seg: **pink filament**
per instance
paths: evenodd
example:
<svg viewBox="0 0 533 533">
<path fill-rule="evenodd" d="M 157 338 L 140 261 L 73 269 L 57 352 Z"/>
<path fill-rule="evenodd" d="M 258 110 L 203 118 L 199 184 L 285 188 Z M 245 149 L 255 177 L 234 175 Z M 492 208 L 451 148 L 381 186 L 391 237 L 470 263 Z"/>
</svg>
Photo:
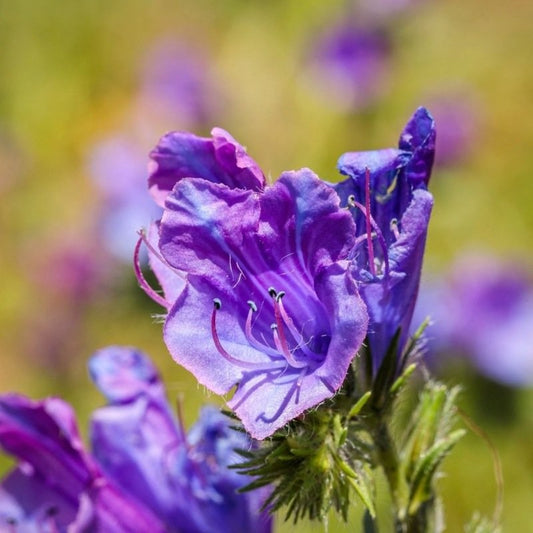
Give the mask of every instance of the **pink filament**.
<svg viewBox="0 0 533 533">
<path fill-rule="evenodd" d="M 368 167 L 365 170 L 365 205 L 366 213 L 365 217 L 366 221 L 366 232 L 368 237 L 367 241 L 368 245 L 368 251 L 370 271 L 374 277 L 376 275 L 376 271 L 374 261 L 374 253 L 371 232 L 370 209 L 370 173 Z"/>
<path fill-rule="evenodd" d="M 143 289 L 145 293 L 157 303 L 162 306 L 168 309 L 171 307 L 171 304 L 158 294 L 149 284 L 146 280 L 142 272 L 139 259 L 140 249 L 141 245 L 143 241 L 146 243 L 144 235 L 142 233 L 135 247 L 134 254 L 134 272 L 140 287 Z"/>
<path fill-rule="evenodd" d="M 211 317 L 211 333 L 217 350 L 228 362 L 246 369 L 255 370 L 262 370 L 267 371 L 276 370 L 279 366 L 268 366 L 268 364 L 243 361 L 233 356 L 226 351 L 222 345 L 219 338 L 216 327 L 216 316 L 219 306 L 215 303 Z M 279 367 L 279 368 L 283 368 L 283 366 Z"/>
</svg>

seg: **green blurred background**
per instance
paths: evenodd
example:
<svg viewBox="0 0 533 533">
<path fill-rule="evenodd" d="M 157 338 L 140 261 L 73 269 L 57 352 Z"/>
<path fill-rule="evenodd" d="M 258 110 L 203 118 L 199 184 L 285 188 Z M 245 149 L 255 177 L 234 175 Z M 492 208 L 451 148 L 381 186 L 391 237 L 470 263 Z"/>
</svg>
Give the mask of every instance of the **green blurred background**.
<svg viewBox="0 0 533 533">
<path fill-rule="evenodd" d="M 202 402 L 220 402 L 171 361 L 161 338 L 161 324 L 152 316 L 160 311 L 137 286 L 131 266 L 109 258 L 93 231 L 101 195 L 88 175 L 91 147 L 115 131 L 132 132 L 132 106 L 139 92 L 143 57 L 160 38 L 175 39 L 204 52 L 215 88 L 213 112 L 202 124 L 194 124 L 195 133 L 206 135 L 215 124 L 229 130 L 273 179 L 283 170 L 309 166 L 325 179 L 336 180 L 335 160 L 345 151 L 394 146 L 401 128 L 418 105 L 431 106 L 431 99 L 451 87 L 467 93 L 475 112 L 470 150 L 459 164 L 436 166 L 431 183 L 436 202 L 428 243 L 426 268 L 441 270 L 465 249 L 488 250 L 531 266 L 533 235 L 533 188 L 530 177 L 533 160 L 533 62 L 532 1 L 419 0 L 405 10 L 388 15 L 387 26 L 392 44 L 387 87 L 371 107 L 347 112 L 319 92 L 306 66 L 307 51 L 321 30 L 341 15 L 346 4 L 337 0 L 271 0 L 267 2 L 234 0 L 135 0 L 56 2 L 49 0 L 0 0 L 0 277 L 3 285 L 0 300 L 0 392 L 16 390 L 34 397 L 59 394 L 74 405 L 85 433 L 90 411 L 103 403 L 86 376 L 86 360 L 95 350 L 109 344 L 135 345 L 150 354 L 162 372 L 171 397 L 184 396 L 186 424 L 192 424 Z M 489 435 L 501 454 L 505 480 L 504 531 L 530 532 L 533 485 L 533 390 L 513 390 L 488 382 L 462 367 L 447 377 L 449 383 L 464 383 L 463 407 Z M 496 487 L 490 450 L 482 439 L 470 434 L 445 462 L 446 475 L 441 481 L 449 531 L 460 531 L 475 509 L 490 515 L 494 507 Z M 57 245 L 83 247 L 86 242 L 92 264 L 89 274 L 100 280 L 88 296 L 58 290 L 52 281 L 62 272 L 51 256 Z M 190 129 L 190 120 L 170 125 L 162 117 L 147 125 L 137 144 L 146 155 L 166 129 Z M 346 526 L 332 517 L 329 532 L 359 530 L 358 510 Z M 297 531 L 321 531 L 323 526 L 300 523 Z M 278 531 L 293 530 L 279 521 Z"/>
</svg>

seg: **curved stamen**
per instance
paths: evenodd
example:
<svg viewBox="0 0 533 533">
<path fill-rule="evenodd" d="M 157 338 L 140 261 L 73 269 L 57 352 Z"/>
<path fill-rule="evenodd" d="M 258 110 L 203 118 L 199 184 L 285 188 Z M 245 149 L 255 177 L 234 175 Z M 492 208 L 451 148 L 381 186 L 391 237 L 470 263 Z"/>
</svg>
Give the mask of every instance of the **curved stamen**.
<svg viewBox="0 0 533 533">
<path fill-rule="evenodd" d="M 143 275 L 140 263 L 139 257 L 141 244 L 144 242 L 143 236 L 141 235 L 136 244 L 134 251 L 134 270 L 136 278 L 142 290 L 153 300 L 160 305 L 166 308 L 170 310 L 171 304 L 168 302 L 151 287 Z"/>
<path fill-rule="evenodd" d="M 149 241 L 146 234 L 145 230 L 141 228 L 138 233 L 143 242 L 149 251 L 164 265 L 175 273 L 176 275 L 186 281 L 186 276 L 182 272 L 178 270 L 168 263 L 165 258 L 161 255 L 159 251 L 155 249 L 153 245 Z"/>
<path fill-rule="evenodd" d="M 306 355 L 314 359 L 316 359 L 318 355 L 309 348 L 302 335 L 295 325 L 293 320 L 288 314 L 285 309 L 283 303 L 283 298 L 285 295 L 285 291 L 280 291 L 276 297 L 276 303 L 278 304 L 280 313 L 284 323 L 288 328 L 291 333 L 298 344 L 297 348 L 301 349 Z"/>
<path fill-rule="evenodd" d="M 369 258 L 370 270 L 374 277 L 376 273 L 374 262 L 374 255 L 373 244 L 371 235 L 370 208 L 370 173 L 368 167 L 366 167 L 365 172 L 365 205 L 367 216 L 365 216 L 366 222 L 366 231 L 368 238 L 367 242 L 368 244 L 368 254 Z"/>
<path fill-rule="evenodd" d="M 234 357 L 225 350 L 220 341 L 216 328 L 216 317 L 217 311 L 221 309 L 221 303 L 220 299 L 216 298 L 213 301 L 213 310 L 211 318 L 211 330 L 213 339 L 218 352 L 229 362 L 242 368 L 259 371 L 260 370 L 268 371 L 283 368 L 283 366 L 270 366 L 266 363 L 256 363 L 244 361 Z"/>
<path fill-rule="evenodd" d="M 282 357 L 280 353 L 269 346 L 258 341 L 253 334 L 252 329 L 252 317 L 255 312 L 257 312 L 257 306 L 252 300 L 248 300 L 249 309 L 245 325 L 245 334 L 247 339 L 253 347 L 265 353 L 270 356 L 278 359 Z"/>
<path fill-rule="evenodd" d="M 302 368 L 308 365 L 304 362 L 299 362 L 294 359 L 293 355 L 290 351 L 287 345 L 283 330 L 280 335 L 278 324 L 272 324 L 272 328 L 274 340 L 276 347 L 283 355 L 291 367 L 296 368 Z"/>
</svg>

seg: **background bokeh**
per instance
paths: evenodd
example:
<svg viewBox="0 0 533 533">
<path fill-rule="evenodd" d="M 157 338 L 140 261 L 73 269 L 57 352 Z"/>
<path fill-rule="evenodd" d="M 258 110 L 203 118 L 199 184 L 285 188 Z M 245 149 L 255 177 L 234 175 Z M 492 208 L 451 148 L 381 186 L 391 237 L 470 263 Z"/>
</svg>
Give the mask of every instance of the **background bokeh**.
<svg viewBox="0 0 533 533">
<path fill-rule="evenodd" d="M 533 128 L 532 3 L 527 1 L 423 0 L 369 0 L 365 2 L 277 0 L 267 2 L 234 0 L 136 0 L 56 2 L 49 0 L 0 1 L 0 357 L 0 392 L 16 390 L 34 397 L 61 395 L 76 407 L 84 431 L 91 410 L 103 402 L 87 379 L 86 360 L 95 350 L 109 344 L 135 345 L 150 354 L 163 373 L 171 398 L 184 397 L 186 423 L 190 426 L 203 402 L 220 402 L 171 361 L 161 338 L 160 309 L 138 288 L 127 252 L 135 240 L 135 230 L 155 216 L 144 192 L 148 152 L 168 129 L 186 129 L 205 136 L 215 124 L 230 131 L 274 180 L 283 170 L 308 166 L 330 182 L 338 179 L 335 164 L 341 152 L 395 146 L 402 127 L 417 106 L 425 105 L 436 114 L 441 146 L 431 185 L 436 201 L 429 237 L 425 269 L 438 275 L 466 250 L 483 250 L 532 272 L 533 216 Z M 455 359 L 443 377 L 451 384 L 463 384 L 463 409 L 484 429 L 501 454 L 505 481 L 504 531 L 529 532 L 533 478 L 533 390 L 526 385 L 515 389 L 482 376 L 470 365 Z M 463 440 L 445 464 L 446 475 L 441 481 L 449 531 L 460 531 L 475 509 L 491 514 L 497 491 L 487 442 L 472 434 Z M 333 59 L 321 50 L 325 37 L 338 22 L 349 20 L 356 30 L 374 29 L 381 40 L 377 51 L 361 50 L 353 76 L 331 71 Z M 342 525 L 332 516 L 329 532 L 353 531 L 360 521 L 356 510 L 350 524 Z M 321 531 L 320 525 L 299 524 L 298 531 Z M 327 86 L 336 75 L 341 86 Z M 280 522 L 278 531 L 293 530 Z"/>
</svg>

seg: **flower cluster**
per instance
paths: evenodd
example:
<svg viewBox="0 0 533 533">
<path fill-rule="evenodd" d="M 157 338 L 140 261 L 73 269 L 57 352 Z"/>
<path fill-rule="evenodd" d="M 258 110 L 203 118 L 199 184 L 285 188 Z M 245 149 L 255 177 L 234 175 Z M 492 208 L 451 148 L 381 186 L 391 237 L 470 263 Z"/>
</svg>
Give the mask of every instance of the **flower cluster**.
<svg viewBox="0 0 533 533">
<path fill-rule="evenodd" d="M 38 402 L 16 394 L 0 395 L 0 446 L 20 461 L 0 486 L 0 530 L 5 531 L 67 531 L 119 533 L 163 532 L 196 533 L 251 531 L 267 533 L 271 530 L 271 519 L 259 510 L 265 498 L 265 491 L 240 496 L 236 491 L 248 481 L 227 467 L 237 461 L 236 449 L 250 450 L 251 444 L 246 435 L 230 430 L 229 420 L 215 408 L 204 408 L 198 422 L 187 434 L 171 412 L 158 373 L 145 355 L 132 348 L 111 347 L 97 352 L 90 362 L 90 373 L 95 383 L 108 400 L 108 405 L 95 411 L 91 423 L 92 454 L 85 451 L 71 407 L 60 399 L 50 398 Z"/>
<path fill-rule="evenodd" d="M 424 107 L 417 110 L 401 134 L 398 148 L 344 154 L 339 161 L 339 170 L 349 178 L 336 186 L 325 182 L 308 169 L 283 173 L 274 184 L 268 184 L 260 168 L 239 143 L 223 130 L 215 128 L 210 139 L 181 132 L 167 133 L 151 153 L 150 191 L 164 211 L 162 217 L 143 238 L 149 249 L 150 261 L 164 291 L 163 297 L 151 289 L 136 266 L 141 286 L 168 311 L 162 335 L 174 359 L 194 374 L 200 383 L 220 395 L 236 388 L 228 403 L 254 438 L 263 439 L 340 390 L 351 364 L 367 336 L 376 372 L 395 335 L 400 332 L 399 355 L 405 344 L 416 298 L 432 198 L 427 187 L 433 159 L 435 135 L 434 121 Z"/>
</svg>

